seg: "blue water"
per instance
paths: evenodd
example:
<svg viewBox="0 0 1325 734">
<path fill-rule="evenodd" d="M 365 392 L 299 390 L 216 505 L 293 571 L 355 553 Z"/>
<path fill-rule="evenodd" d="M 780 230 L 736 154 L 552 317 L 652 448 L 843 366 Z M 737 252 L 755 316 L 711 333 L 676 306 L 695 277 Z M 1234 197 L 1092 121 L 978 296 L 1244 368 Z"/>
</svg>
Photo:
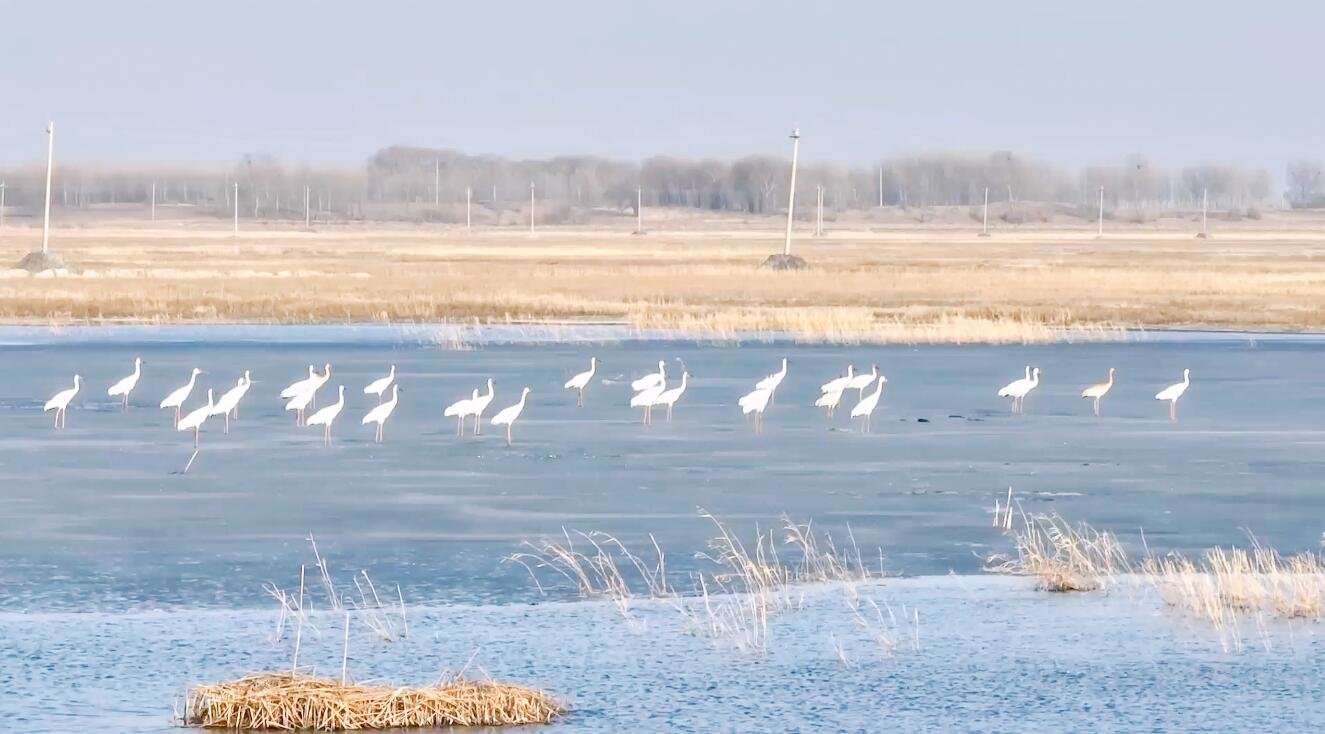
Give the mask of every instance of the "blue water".
<svg viewBox="0 0 1325 734">
<path fill-rule="evenodd" d="M 978 577 L 984 555 L 1009 549 L 1007 538 L 990 528 L 990 510 L 1009 488 L 1028 511 L 1056 511 L 1161 551 L 1245 542 L 1247 531 L 1283 551 L 1316 548 L 1321 536 L 1325 340 L 1200 334 L 1112 343 L 1033 346 L 853 347 L 637 339 L 606 326 L 571 344 L 516 330 L 438 336 L 426 329 L 224 328 L 0 331 L 0 680 L 21 695 L 0 700 L 0 721 L 20 714 L 24 730 L 67 730 L 109 718 L 105 731 L 146 729 L 166 723 L 173 694 L 189 681 L 229 677 L 288 661 L 288 645 L 265 643 L 277 609 L 261 588 L 266 580 L 292 588 L 311 533 L 339 575 L 367 569 L 423 611 L 411 649 L 364 653 L 362 676 L 426 682 L 418 664 L 459 667 L 476 647 L 488 671 L 543 685 L 574 699 L 573 729 L 760 730 L 773 725 L 871 731 L 883 711 L 896 728 L 1043 729 L 1067 716 L 1068 729 L 1240 729 L 1273 721 L 1298 730 L 1321 719 L 1318 705 L 1290 705 L 1257 692 L 1278 689 L 1297 702 L 1319 699 L 1320 654 L 1309 627 L 1288 647 L 1228 654 L 1148 601 L 1046 597 L 1010 581 Z M 685 579 L 712 533 L 701 506 L 747 534 L 787 515 L 884 553 L 889 572 L 921 577 L 884 586 L 922 614 L 922 650 L 844 667 L 819 632 L 852 623 L 842 611 L 795 615 L 767 659 L 753 660 L 683 634 L 639 635 L 606 605 L 567 605 L 574 590 L 557 582 L 541 597 L 521 568 L 500 562 L 525 540 L 572 529 L 608 531 L 637 548 L 656 537 L 676 578 Z M 197 365 L 208 371 L 189 406 L 251 369 L 256 381 L 229 436 L 209 423 L 192 471 L 179 475 L 193 447 L 155 404 Z M 831 425 L 811 405 L 819 385 L 848 364 L 879 364 L 890 380 L 870 435 L 840 416 Z M 275 393 L 324 361 L 333 363 L 332 385 L 346 383 L 349 403 L 327 450 L 317 429 L 296 429 Z M 532 398 L 508 448 L 495 429 L 459 440 L 440 410 L 491 376 L 498 385 L 490 415 L 532 386 Z M 628 406 L 628 381 L 661 360 L 692 375 L 673 422 L 644 427 Z M 376 402 L 359 391 L 393 362 L 404 390 L 381 447 L 357 419 Z M 753 434 L 735 400 L 785 356 L 792 364 L 760 437 Z M 1019 418 L 993 393 L 1031 362 L 1043 368 L 1043 383 Z M 62 433 L 53 432 L 40 404 L 77 372 L 87 380 Z M 128 371 L 135 355 L 148 361 L 129 413 L 121 414 L 103 390 Z M 605 362 L 582 410 L 560 385 L 593 354 Z M 1097 420 L 1076 393 L 1117 366 L 1118 384 Z M 1194 380 L 1173 424 L 1152 394 L 1178 379 L 1186 366 Z M 670 725 L 646 724 L 660 710 Z"/>
</svg>

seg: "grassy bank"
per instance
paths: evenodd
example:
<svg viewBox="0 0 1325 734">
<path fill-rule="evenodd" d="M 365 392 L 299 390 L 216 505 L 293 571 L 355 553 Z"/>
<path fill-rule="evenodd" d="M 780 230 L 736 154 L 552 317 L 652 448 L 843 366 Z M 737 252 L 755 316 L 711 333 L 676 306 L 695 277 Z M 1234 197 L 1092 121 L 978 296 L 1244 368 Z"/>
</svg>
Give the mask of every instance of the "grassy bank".
<svg viewBox="0 0 1325 734">
<path fill-rule="evenodd" d="M 825 238 L 801 237 L 796 250 L 813 264 L 808 272 L 778 273 L 758 269 L 758 262 L 781 246 L 780 233 L 766 222 L 740 222 L 723 229 L 670 230 L 640 237 L 602 227 L 545 230 L 533 239 L 526 232 L 425 227 L 367 228 L 355 225 L 325 225 L 314 231 L 267 229 L 233 236 L 215 223 L 165 223 L 153 228 L 109 222 L 56 231 L 53 248 L 83 270 L 78 276 L 39 279 L 0 270 L 0 321 L 72 323 L 102 320 L 312 322 L 606 319 L 711 334 L 769 331 L 791 332 L 807 340 L 890 342 L 1038 342 L 1075 328 L 1082 337 L 1111 335 L 1121 328 L 1200 327 L 1251 329 L 1317 329 L 1325 327 L 1325 229 L 1309 218 L 1286 215 L 1199 240 L 1181 226 L 1135 227 L 1096 239 L 1090 228 L 1046 225 L 976 237 L 970 228 L 910 226 L 867 227 L 843 222 Z M 0 260 L 14 262 L 40 242 L 39 230 L 12 226 L 0 233 Z"/>
</svg>

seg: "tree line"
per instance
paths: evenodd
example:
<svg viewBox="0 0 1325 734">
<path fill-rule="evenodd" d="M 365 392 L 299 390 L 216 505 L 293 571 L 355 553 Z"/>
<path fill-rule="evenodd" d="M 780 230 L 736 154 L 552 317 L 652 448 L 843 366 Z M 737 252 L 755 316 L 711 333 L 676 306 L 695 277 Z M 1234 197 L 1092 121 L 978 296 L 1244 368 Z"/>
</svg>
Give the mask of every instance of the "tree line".
<svg viewBox="0 0 1325 734">
<path fill-rule="evenodd" d="M 467 199 L 476 223 L 514 223 L 527 214 L 532 189 L 541 222 L 574 222 L 599 209 L 634 214 L 638 201 L 645 205 L 755 214 L 786 212 L 789 160 L 778 156 L 756 155 L 732 160 L 653 157 L 634 163 L 586 155 L 523 160 L 421 147 L 393 146 L 377 151 L 359 169 L 288 165 L 271 156 L 249 155 L 225 170 L 164 167 L 103 168 L 56 163 L 53 200 L 57 207 L 90 208 L 127 205 L 142 206 L 186 207 L 203 214 L 229 218 L 237 203 L 242 218 L 300 219 L 305 215 L 305 195 L 310 216 L 319 218 L 464 222 Z M 1287 191 L 1277 192 L 1268 171 L 1214 164 L 1166 170 L 1137 155 L 1114 165 L 1100 165 L 1072 171 L 1008 151 L 983 154 L 938 153 L 889 157 L 867 167 L 811 163 L 800 165 L 797 182 L 798 215 L 810 216 L 820 186 L 829 211 L 860 210 L 881 206 L 907 207 L 979 206 L 987 195 L 993 204 L 1039 203 L 1093 217 L 1102 186 L 1108 210 L 1157 211 L 1199 207 L 1204 197 L 1212 209 L 1233 210 L 1284 204 L 1296 207 L 1325 206 L 1325 179 L 1320 162 L 1294 161 L 1286 170 Z M 0 168 L 10 212 L 37 209 L 43 196 L 44 167 Z"/>
</svg>

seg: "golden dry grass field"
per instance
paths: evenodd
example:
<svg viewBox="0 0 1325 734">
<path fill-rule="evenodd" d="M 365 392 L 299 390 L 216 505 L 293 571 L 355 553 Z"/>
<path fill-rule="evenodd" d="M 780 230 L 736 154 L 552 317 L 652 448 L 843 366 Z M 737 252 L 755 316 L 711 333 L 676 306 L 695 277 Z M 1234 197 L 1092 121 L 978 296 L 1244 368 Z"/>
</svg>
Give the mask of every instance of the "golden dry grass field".
<svg viewBox="0 0 1325 734">
<path fill-rule="evenodd" d="M 11 323 L 73 323 L 115 321 L 313 322 L 603 320 L 720 334 L 742 331 L 786 330 L 810 341 L 1039 341 L 1053 338 L 1064 328 L 1080 329 L 1084 337 L 1129 328 L 1196 327 L 1311 330 L 1325 327 L 1325 217 L 1312 213 L 1272 213 L 1257 221 L 1220 222 L 1205 241 L 1188 218 L 1144 225 L 1114 224 L 1097 240 L 1092 223 L 1076 221 L 997 229 L 990 238 L 976 237 L 977 226 L 961 217 L 928 221 L 862 219 L 833 222 L 821 238 L 799 224 L 795 250 L 812 264 L 806 272 L 770 272 L 757 265 L 783 245 L 778 219 L 697 219 L 673 212 L 644 237 L 629 233 L 634 223 L 542 228 L 534 238 L 524 229 L 477 229 L 471 234 L 455 226 L 347 224 L 246 224 L 235 237 L 224 220 L 179 220 L 154 224 L 124 219 L 83 220 L 55 227 L 51 247 L 82 272 L 48 279 L 0 268 L 0 320 Z M 11 265 L 40 244 L 40 229 L 12 221 L 0 234 L 0 259 Z"/>
</svg>

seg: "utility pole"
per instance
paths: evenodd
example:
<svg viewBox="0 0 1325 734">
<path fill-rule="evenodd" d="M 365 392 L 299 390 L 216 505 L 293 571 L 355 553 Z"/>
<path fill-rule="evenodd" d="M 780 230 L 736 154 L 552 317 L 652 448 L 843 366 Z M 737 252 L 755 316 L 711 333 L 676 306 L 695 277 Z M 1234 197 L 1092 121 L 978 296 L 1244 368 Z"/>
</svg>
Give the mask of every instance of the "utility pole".
<svg viewBox="0 0 1325 734">
<path fill-rule="evenodd" d="M 823 189 L 822 185 L 816 185 L 816 211 L 815 236 L 822 236 L 823 232 L 822 228 L 823 218 Z"/>
<path fill-rule="evenodd" d="M 637 187 L 637 227 L 636 234 L 639 235 L 645 234 L 642 226 L 642 187 Z"/>
<path fill-rule="evenodd" d="M 239 202 L 238 185 L 236 181 L 233 185 L 234 210 L 233 217 L 233 233 L 238 236 L 239 228 Z"/>
<path fill-rule="evenodd" d="M 879 179 L 878 187 L 879 201 L 879 206 L 881 209 L 884 205 L 884 188 L 883 177 L 884 173 L 882 165 L 880 166 L 878 179 Z"/>
<path fill-rule="evenodd" d="M 434 202 L 435 209 L 440 206 L 440 161 L 435 159 L 435 163 Z"/>
<path fill-rule="evenodd" d="M 156 222 L 156 183 L 152 181 L 151 188 L 151 221 Z"/>
<path fill-rule="evenodd" d="M 984 197 L 982 219 L 982 236 L 989 236 L 988 229 L 988 214 L 989 192 L 987 185 L 984 189 Z"/>
<path fill-rule="evenodd" d="M 42 255 L 48 254 L 52 178 L 53 166 L 53 149 L 54 121 L 49 121 L 46 131 L 48 135 L 48 159 L 46 171 L 46 180 L 43 227 L 42 242 Z"/>
<path fill-rule="evenodd" d="M 1202 205 L 1202 225 L 1201 238 L 1208 238 L 1208 234 L 1207 225 L 1208 221 L 1207 217 L 1208 207 L 1208 188 L 1203 188 Z"/>
<path fill-rule="evenodd" d="M 1104 200 L 1104 186 L 1099 186 L 1098 224 L 1097 237 L 1102 237 L 1103 233 Z"/>
<path fill-rule="evenodd" d="M 5 207 L 5 195 L 6 185 L 4 181 L 0 181 L 0 230 L 4 229 Z"/>
<path fill-rule="evenodd" d="M 305 215 L 305 229 L 309 229 L 311 224 L 310 207 L 310 198 L 311 194 L 310 189 L 306 184 L 305 189 L 304 203 Z"/>
<path fill-rule="evenodd" d="M 531 180 L 530 185 L 530 236 L 535 237 L 535 184 Z"/>
<path fill-rule="evenodd" d="M 472 187 L 466 186 L 466 229 L 467 233 L 472 232 L 471 223 L 471 213 Z"/>
<path fill-rule="evenodd" d="M 788 212 L 784 244 L 784 256 L 789 256 L 791 252 L 791 242 L 794 211 L 795 187 L 799 141 L 800 137 L 799 128 L 794 128 L 790 136 L 793 141 L 793 153 L 790 180 Z"/>
</svg>

